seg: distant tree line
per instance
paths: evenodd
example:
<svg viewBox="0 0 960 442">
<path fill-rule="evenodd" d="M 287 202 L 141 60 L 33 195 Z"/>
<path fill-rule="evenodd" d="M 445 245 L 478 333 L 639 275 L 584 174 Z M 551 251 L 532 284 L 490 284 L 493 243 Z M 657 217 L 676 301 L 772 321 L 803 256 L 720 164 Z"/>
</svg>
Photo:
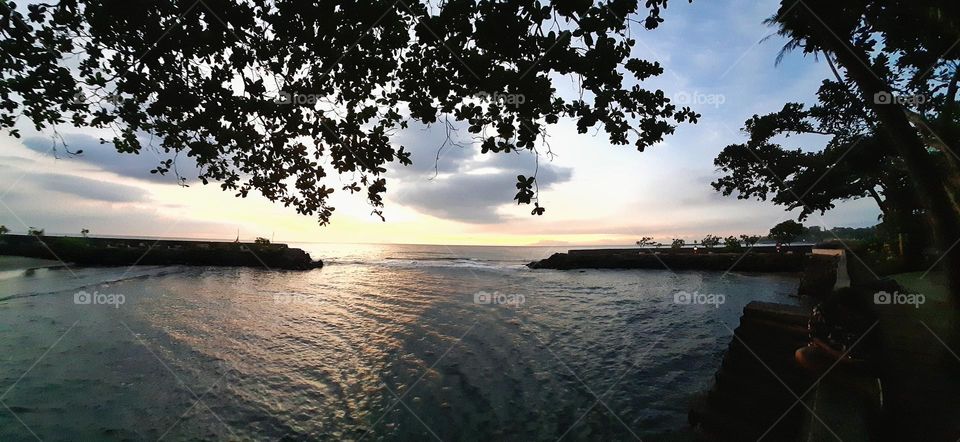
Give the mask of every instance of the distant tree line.
<svg viewBox="0 0 960 442">
<path fill-rule="evenodd" d="M 731 235 L 724 237 L 708 234 L 698 242 L 694 241 L 691 245 L 711 249 L 716 248 L 722 245 L 725 250 L 732 251 L 742 250 L 763 243 L 790 245 L 796 243 L 816 243 L 834 240 L 864 241 L 877 240 L 879 231 L 878 226 L 860 228 L 842 227 L 837 227 L 825 230 L 818 226 L 807 227 L 795 220 L 787 220 L 772 227 L 767 235 L 752 235 L 742 234 L 738 236 Z M 641 247 L 661 247 L 665 244 L 653 241 L 653 237 L 644 237 L 635 243 Z M 672 238 L 670 248 L 677 249 L 687 246 L 686 240 L 681 238 Z"/>
</svg>

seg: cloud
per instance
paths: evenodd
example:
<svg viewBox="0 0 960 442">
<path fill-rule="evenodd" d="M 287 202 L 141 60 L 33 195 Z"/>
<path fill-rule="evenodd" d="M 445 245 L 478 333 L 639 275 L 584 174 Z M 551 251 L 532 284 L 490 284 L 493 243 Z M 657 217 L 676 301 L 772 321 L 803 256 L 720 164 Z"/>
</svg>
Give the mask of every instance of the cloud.
<svg viewBox="0 0 960 442">
<path fill-rule="evenodd" d="M 495 223 L 501 221 L 500 215 L 496 213 L 496 207 L 511 201 L 514 195 L 509 175 L 504 174 L 486 174 L 482 175 L 460 175 L 445 179 L 416 184 L 406 189 L 397 198 L 402 204 L 413 207 L 420 211 L 440 218 L 471 223 Z"/>
<path fill-rule="evenodd" d="M 120 203 L 141 202 L 149 200 L 149 193 L 140 188 L 121 184 L 104 182 L 76 176 L 59 174 L 32 174 L 27 180 L 33 184 L 29 187 L 70 194 L 85 199 L 113 203 Z"/>
<path fill-rule="evenodd" d="M 397 134 L 394 143 L 397 147 L 402 146 L 411 154 L 412 165 L 406 166 L 395 164 L 391 165 L 391 173 L 399 179 L 429 179 L 439 174 L 456 172 L 463 162 L 474 156 L 476 152 L 468 138 L 469 134 L 463 130 L 451 132 L 449 141 L 442 125 L 438 124 L 428 126 L 415 121 L 411 121 L 409 127 Z"/>
<path fill-rule="evenodd" d="M 172 172 L 165 175 L 153 174 L 149 172 L 159 164 L 162 159 L 170 159 L 171 155 L 155 153 L 150 147 L 150 139 L 140 139 L 144 147 L 139 154 L 126 154 L 117 152 L 112 143 L 101 144 L 98 138 L 84 134 L 75 133 L 63 135 L 63 141 L 72 152 L 82 150 L 83 154 L 75 155 L 64 155 L 63 152 L 58 152 L 59 161 L 70 162 L 81 162 L 121 176 L 165 184 L 176 184 L 176 177 Z M 31 137 L 23 140 L 23 144 L 29 149 L 42 154 L 51 154 L 52 142 L 49 138 Z M 183 177 L 189 178 L 195 176 L 196 164 L 191 158 L 181 155 L 176 161 L 177 167 Z"/>
<path fill-rule="evenodd" d="M 447 135 L 442 129 L 435 126 L 428 129 L 419 128 L 401 135 L 401 142 L 410 152 L 414 164 L 404 169 L 395 170 L 395 177 L 400 180 L 400 191 L 393 197 L 394 201 L 424 213 L 445 219 L 476 224 L 489 224 L 504 221 L 504 217 L 497 213 L 497 207 L 514 203 L 516 175 L 532 176 L 536 171 L 539 186 L 541 190 L 558 183 L 569 181 L 572 177 L 572 169 L 553 165 L 541 157 L 539 167 L 536 158 L 531 152 L 497 153 L 480 154 L 479 148 L 472 143 L 463 143 L 459 146 L 447 146 L 441 151 L 439 161 L 436 153 Z M 457 132 L 454 137 L 463 135 Z"/>
</svg>

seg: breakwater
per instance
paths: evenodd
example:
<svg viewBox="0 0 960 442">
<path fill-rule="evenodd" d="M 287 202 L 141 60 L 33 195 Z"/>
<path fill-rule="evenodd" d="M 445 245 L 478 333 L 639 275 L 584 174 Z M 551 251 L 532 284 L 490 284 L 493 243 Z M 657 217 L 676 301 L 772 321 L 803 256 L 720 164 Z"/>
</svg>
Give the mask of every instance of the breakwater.
<svg viewBox="0 0 960 442">
<path fill-rule="evenodd" d="M 808 391 L 817 378 L 801 368 L 794 360 L 795 349 L 804 347 L 808 341 L 806 325 L 810 314 L 810 308 L 754 301 L 747 305 L 722 360 L 711 389 L 695 398 L 688 415 L 690 425 L 706 440 L 732 441 L 761 440 L 795 441 L 804 439 L 800 437 L 805 409 L 797 404 L 797 397 Z"/>
<path fill-rule="evenodd" d="M 285 244 L 268 244 L 233 242 L 116 238 L 80 238 L 76 237 L 17 235 L 7 234 L 0 237 L 0 255 L 19 256 L 55 260 L 83 266 L 177 265 L 259 267 L 271 269 L 304 270 L 322 267 L 322 261 L 313 259 L 303 250 L 289 247 Z"/>
<path fill-rule="evenodd" d="M 653 269 L 763 272 L 800 272 L 804 269 L 811 246 L 781 247 L 779 252 L 772 248 L 758 248 L 748 251 L 726 251 L 722 249 L 716 251 L 683 249 L 673 250 L 639 248 L 625 249 L 597 249 L 571 250 L 566 253 L 556 253 L 546 259 L 529 263 L 528 267 L 536 269 L 552 269 L 563 270 L 592 268 L 597 269 Z"/>
</svg>

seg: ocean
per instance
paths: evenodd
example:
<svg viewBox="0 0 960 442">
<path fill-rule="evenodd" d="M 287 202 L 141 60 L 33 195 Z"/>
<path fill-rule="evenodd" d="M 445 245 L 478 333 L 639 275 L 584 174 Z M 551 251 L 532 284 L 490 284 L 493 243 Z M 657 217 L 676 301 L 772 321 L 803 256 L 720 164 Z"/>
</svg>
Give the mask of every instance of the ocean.
<svg viewBox="0 0 960 442">
<path fill-rule="evenodd" d="M 799 276 L 662 270 L 530 270 L 524 264 L 562 250 L 554 247 L 513 247 L 293 244 L 326 261 L 325 268 L 304 272 L 258 268 L 170 267 L 98 268 L 49 267 L 49 262 L 0 256 L 0 440 L 519 440 L 684 440 L 688 405 L 694 395 L 709 388 L 744 305 L 753 300 L 794 303 Z"/>
</svg>

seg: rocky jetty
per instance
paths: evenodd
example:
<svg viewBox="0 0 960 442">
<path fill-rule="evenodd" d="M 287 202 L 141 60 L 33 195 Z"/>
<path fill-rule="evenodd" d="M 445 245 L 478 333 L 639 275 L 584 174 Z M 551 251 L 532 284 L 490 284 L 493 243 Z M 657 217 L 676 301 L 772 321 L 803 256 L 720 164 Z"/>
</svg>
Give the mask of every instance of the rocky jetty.
<svg viewBox="0 0 960 442">
<path fill-rule="evenodd" d="M 810 312 L 807 308 L 753 301 L 746 306 L 726 352 L 712 388 L 706 393 L 696 398 L 689 413 L 690 424 L 708 440 L 740 441 L 745 440 L 767 440 L 790 441 L 799 440 L 805 408 L 796 404 L 797 398 L 807 392 L 817 378 L 805 371 L 794 361 L 794 352 L 807 344 L 807 323 Z"/>
<path fill-rule="evenodd" d="M 883 395 L 877 375 L 889 370 L 869 362 L 852 363 L 853 359 L 834 360 L 821 354 L 818 368 L 809 350 L 817 346 L 812 343 L 810 324 L 814 321 L 809 303 L 798 306 L 753 301 L 746 306 L 709 390 L 695 397 L 688 415 L 691 426 L 700 436 L 698 440 L 736 441 L 745 440 L 808 441 L 833 440 L 884 440 L 877 417 L 882 415 Z M 883 288 L 895 293 L 898 289 L 883 283 L 851 288 L 844 252 L 836 248 L 817 248 L 810 253 L 801 289 L 818 300 L 861 299 L 863 306 L 873 306 L 874 293 Z M 877 339 L 868 335 L 881 321 L 877 321 L 855 340 L 864 351 L 854 358 L 859 358 L 876 350 Z M 835 324 L 847 333 L 855 333 L 856 324 Z M 928 428 L 948 429 L 949 425 L 927 425 Z M 903 314 L 894 315 L 894 321 L 902 324 Z M 901 379 L 916 379 L 924 376 L 897 376 Z M 949 440 L 944 437 L 934 437 L 921 440 Z M 913 368 L 917 365 L 912 361 L 901 365 Z M 911 393 L 921 390 L 915 385 L 910 385 Z M 929 417 L 931 409 L 917 413 Z M 897 410 L 894 416 L 903 416 L 905 410 Z M 907 409 L 920 408 L 912 403 Z M 883 380 L 886 385 L 898 383 Z M 819 315 L 821 327 L 824 316 Z M 902 358 L 894 357 L 898 364 Z"/>
<path fill-rule="evenodd" d="M 292 270 L 305 270 L 323 267 L 322 261 L 313 259 L 303 250 L 289 247 L 285 244 L 265 244 L 236 242 L 192 241 L 118 238 L 89 238 L 19 235 L 0 235 L 0 255 L 19 256 L 35 258 L 57 260 L 82 266 L 180 265 L 199 266 L 232 266 Z"/>
<path fill-rule="evenodd" d="M 529 263 L 528 267 L 535 269 L 555 269 L 559 270 L 582 269 L 654 269 L 732 271 L 755 272 L 802 272 L 804 268 L 810 247 L 786 250 L 776 251 L 725 252 L 693 251 L 689 250 L 677 251 L 657 251 L 645 249 L 607 249 L 571 250 L 567 253 L 556 253 L 546 259 Z"/>
</svg>

